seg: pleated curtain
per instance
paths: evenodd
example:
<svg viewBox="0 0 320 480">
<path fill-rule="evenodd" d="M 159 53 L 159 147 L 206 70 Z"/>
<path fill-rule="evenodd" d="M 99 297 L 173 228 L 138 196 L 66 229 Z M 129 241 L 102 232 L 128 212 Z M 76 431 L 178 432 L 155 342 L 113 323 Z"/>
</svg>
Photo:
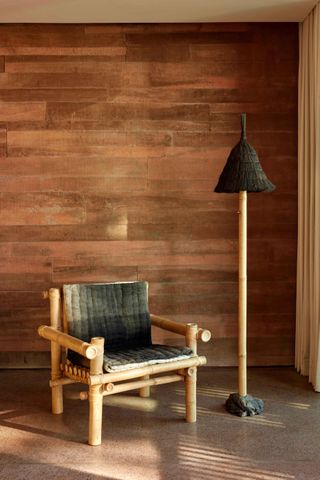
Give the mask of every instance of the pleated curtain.
<svg viewBox="0 0 320 480">
<path fill-rule="evenodd" d="M 296 331 L 296 368 L 303 375 L 307 375 L 315 390 L 320 392 L 320 7 L 319 2 L 300 26 L 299 100 L 298 135 L 298 237 L 297 274 Z"/>
</svg>

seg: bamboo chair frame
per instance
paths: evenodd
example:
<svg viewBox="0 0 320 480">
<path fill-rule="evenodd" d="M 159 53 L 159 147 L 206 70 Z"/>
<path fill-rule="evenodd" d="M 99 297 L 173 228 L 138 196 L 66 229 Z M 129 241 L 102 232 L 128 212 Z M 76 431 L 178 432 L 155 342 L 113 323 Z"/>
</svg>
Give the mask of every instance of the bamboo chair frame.
<svg viewBox="0 0 320 480">
<path fill-rule="evenodd" d="M 192 349 L 194 356 L 186 359 L 116 372 L 103 373 L 104 338 L 100 337 L 92 338 L 90 344 L 65 333 L 67 329 L 61 291 L 56 288 L 52 288 L 43 295 L 50 300 L 50 314 L 51 326 L 42 325 L 38 329 L 39 335 L 51 342 L 51 378 L 50 382 L 52 401 L 52 414 L 63 414 L 63 386 L 76 383 L 81 383 L 88 386 L 88 391 L 80 392 L 80 400 L 89 400 L 89 424 L 88 445 L 101 445 L 102 426 L 103 396 L 138 389 L 141 397 L 150 397 L 150 386 L 175 382 L 184 381 L 185 389 L 186 421 L 190 423 L 196 422 L 196 396 L 197 368 L 207 362 L 206 357 L 197 355 L 197 341 L 209 342 L 211 335 L 210 331 L 199 328 L 195 323 L 181 324 L 168 319 L 151 314 L 151 322 L 153 326 L 185 336 L 186 346 Z M 90 360 L 90 368 L 74 365 L 68 360 L 62 361 L 63 348 L 68 348 Z M 167 372 L 171 374 L 150 378 L 152 375 L 163 374 Z"/>
</svg>

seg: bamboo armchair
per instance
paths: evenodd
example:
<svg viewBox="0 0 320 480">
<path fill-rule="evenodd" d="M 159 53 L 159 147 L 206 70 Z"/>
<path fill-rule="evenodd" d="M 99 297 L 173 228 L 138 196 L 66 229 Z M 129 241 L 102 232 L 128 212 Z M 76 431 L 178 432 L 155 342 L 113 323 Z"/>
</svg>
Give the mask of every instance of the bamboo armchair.
<svg viewBox="0 0 320 480">
<path fill-rule="evenodd" d="M 89 445 L 101 445 L 103 400 L 104 396 L 137 389 L 141 397 L 150 397 L 150 386 L 182 381 L 185 383 L 186 422 L 192 423 L 196 421 L 196 395 L 197 367 L 206 364 L 206 357 L 197 355 L 197 340 L 208 342 L 211 337 L 210 331 L 199 328 L 196 324 L 190 323 L 185 325 L 156 315 L 150 314 L 151 325 L 186 337 L 186 345 L 191 351 L 189 358 L 172 359 L 166 363 L 155 362 L 150 365 L 127 368 L 117 371 L 105 372 L 104 368 L 105 338 L 100 336 L 91 338 L 89 342 L 68 334 L 68 325 L 66 314 L 65 300 L 62 290 L 56 288 L 52 288 L 44 294 L 50 301 L 50 314 L 51 326 L 42 325 L 38 329 L 39 335 L 51 342 L 51 379 L 49 383 L 52 397 L 52 414 L 63 414 L 63 386 L 76 383 L 80 383 L 88 386 L 87 391 L 80 392 L 80 400 L 89 400 L 89 428 L 88 441 Z M 63 355 L 64 351 L 79 355 L 84 360 L 76 364 Z M 108 336 L 106 342 L 108 348 Z M 167 375 L 157 375 L 167 373 Z"/>
</svg>

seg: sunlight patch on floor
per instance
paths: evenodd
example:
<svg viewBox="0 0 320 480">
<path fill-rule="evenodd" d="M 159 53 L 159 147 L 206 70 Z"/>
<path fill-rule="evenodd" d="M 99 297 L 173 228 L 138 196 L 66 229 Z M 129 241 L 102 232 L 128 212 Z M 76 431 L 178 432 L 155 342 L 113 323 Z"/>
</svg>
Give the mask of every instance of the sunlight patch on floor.
<svg viewBox="0 0 320 480">
<path fill-rule="evenodd" d="M 292 402 L 284 402 L 286 405 L 292 408 L 294 408 L 302 410 L 307 410 L 311 408 L 311 405 L 309 404 L 298 403 Z"/>
<path fill-rule="evenodd" d="M 154 399 L 150 398 L 142 398 L 137 396 L 119 395 L 115 395 L 113 396 L 111 395 L 104 398 L 104 405 L 125 408 L 131 410 L 136 410 L 146 412 L 153 412 L 157 409 L 158 405 L 158 401 Z"/>
<path fill-rule="evenodd" d="M 233 454 L 223 449 L 209 447 L 208 444 L 200 441 L 195 441 L 182 437 L 178 445 L 178 451 L 179 465 L 187 471 L 190 476 L 202 480 L 207 480 L 215 478 L 222 480 L 237 480 L 241 479 L 252 480 L 291 480 L 295 478 L 293 475 L 276 471 L 267 470 L 261 468 L 248 458 Z"/>
<path fill-rule="evenodd" d="M 277 419 L 281 416 L 271 414 L 267 414 L 254 416 L 250 417 L 240 417 L 230 414 L 226 412 L 218 412 L 211 409 L 205 407 L 197 406 L 197 415 L 200 417 L 207 417 L 222 416 L 228 420 L 242 422 L 250 422 L 250 425 L 266 426 L 270 427 L 285 428 L 285 424 L 281 421 Z M 177 403 L 171 403 L 170 407 L 172 411 L 178 414 L 183 415 L 185 414 L 185 405 Z"/>
<path fill-rule="evenodd" d="M 197 389 L 197 395 L 202 396 L 208 397 L 217 398 L 227 399 L 232 392 L 229 390 L 221 388 L 206 387 L 202 387 L 198 386 Z M 179 395 L 185 395 L 185 392 L 183 388 L 176 388 L 175 392 Z"/>
</svg>

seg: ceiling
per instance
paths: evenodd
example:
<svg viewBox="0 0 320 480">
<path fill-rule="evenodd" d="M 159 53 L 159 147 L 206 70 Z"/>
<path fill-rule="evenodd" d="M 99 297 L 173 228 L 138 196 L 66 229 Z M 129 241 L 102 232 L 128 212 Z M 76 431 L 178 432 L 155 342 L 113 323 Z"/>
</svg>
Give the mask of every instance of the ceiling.
<svg viewBox="0 0 320 480">
<path fill-rule="evenodd" d="M 151 23 L 174 22 L 275 22 L 283 21 L 288 22 L 302 21 L 317 2 L 317 0 L 0 0 L 0 21 L 4 23 L 13 23 L 17 22 L 28 23 L 34 22 L 45 23 Z"/>
</svg>

